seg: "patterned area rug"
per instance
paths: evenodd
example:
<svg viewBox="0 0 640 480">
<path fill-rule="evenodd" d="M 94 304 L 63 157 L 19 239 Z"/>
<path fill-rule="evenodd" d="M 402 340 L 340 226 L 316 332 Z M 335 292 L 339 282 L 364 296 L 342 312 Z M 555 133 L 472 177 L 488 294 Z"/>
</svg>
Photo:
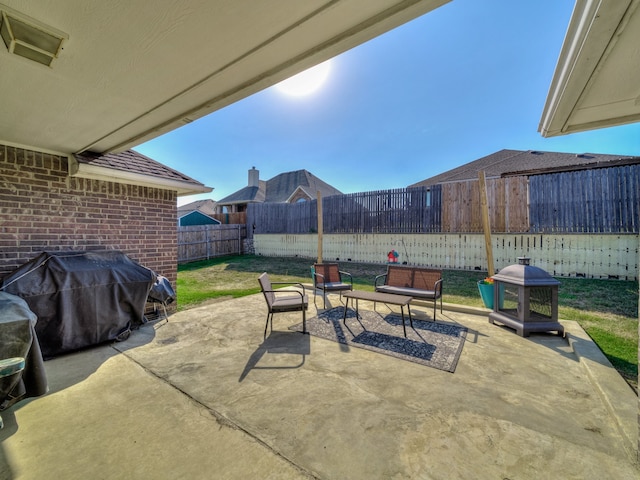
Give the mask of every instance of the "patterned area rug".
<svg viewBox="0 0 640 480">
<path fill-rule="evenodd" d="M 467 328 L 453 323 L 413 320 L 413 328 L 410 327 L 409 320 L 406 316 L 407 338 L 404 337 L 401 315 L 395 313 L 385 314 L 373 311 L 361 310 L 358 319 L 354 310 L 348 309 L 346 327 L 343 321 L 344 307 L 335 307 L 307 320 L 307 330 L 312 335 L 348 345 L 373 351 L 450 372 L 454 372 L 466 338 Z M 302 323 L 290 326 L 290 330 L 302 331 Z"/>
</svg>

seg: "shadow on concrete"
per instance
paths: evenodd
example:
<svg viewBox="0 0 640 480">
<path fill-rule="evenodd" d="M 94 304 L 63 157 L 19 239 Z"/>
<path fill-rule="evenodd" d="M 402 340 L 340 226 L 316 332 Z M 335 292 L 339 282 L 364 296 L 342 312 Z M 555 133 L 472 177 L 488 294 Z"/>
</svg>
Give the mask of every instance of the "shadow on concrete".
<svg viewBox="0 0 640 480">
<path fill-rule="evenodd" d="M 250 356 L 239 378 L 238 382 L 242 382 L 252 370 L 265 369 L 294 369 L 302 367 L 305 362 L 306 356 L 310 354 L 310 335 L 297 332 L 290 332 L 272 331 L 266 339 L 257 348 Z M 275 356 L 279 358 L 272 358 L 260 365 L 258 364 L 264 359 L 265 355 Z M 290 356 L 300 357 L 293 362 L 288 361 Z"/>
<path fill-rule="evenodd" d="M 2 445 L 4 441 L 17 433 L 20 428 L 15 413 L 27 405 L 39 399 L 62 391 L 85 380 L 90 376 L 96 373 L 105 362 L 126 350 L 152 341 L 155 336 L 154 326 L 163 322 L 150 322 L 132 330 L 130 337 L 122 342 L 107 342 L 60 355 L 46 360 L 44 366 L 47 373 L 47 381 L 48 391 L 44 396 L 26 398 L 16 403 L 2 412 L 4 426 L 0 431 L 0 479 L 7 480 L 17 478 L 11 467 L 7 453 Z M 65 372 L 64 375 L 51 375 L 52 367 L 55 363 L 55 370 Z M 95 355 L 77 355 L 88 350 L 95 350 Z"/>
</svg>

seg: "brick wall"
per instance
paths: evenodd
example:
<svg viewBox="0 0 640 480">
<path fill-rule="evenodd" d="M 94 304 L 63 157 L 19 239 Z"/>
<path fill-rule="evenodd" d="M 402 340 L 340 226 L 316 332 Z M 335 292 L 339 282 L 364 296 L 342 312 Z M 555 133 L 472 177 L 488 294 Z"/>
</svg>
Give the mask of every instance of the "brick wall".
<svg viewBox="0 0 640 480">
<path fill-rule="evenodd" d="M 175 287 L 177 271 L 176 192 L 167 190 L 103 181 L 69 177 L 66 157 L 32 151 L 0 144 L 0 278 L 43 251 L 116 249 L 122 251 L 139 263 L 167 277 Z"/>
</svg>

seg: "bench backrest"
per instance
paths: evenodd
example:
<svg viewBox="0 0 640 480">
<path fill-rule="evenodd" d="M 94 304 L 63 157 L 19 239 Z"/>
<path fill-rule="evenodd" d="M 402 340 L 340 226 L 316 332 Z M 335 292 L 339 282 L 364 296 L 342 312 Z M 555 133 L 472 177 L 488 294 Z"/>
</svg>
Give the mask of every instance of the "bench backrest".
<svg viewBox="0 0 640 480">
<path fill-rule="evenodd" d="M 387 271 L 386 284 L 391 286 L 415 288 L 425 290 L 434 290 L 436 282 L 442 278 L 442 272 L 441 270 L 418 267 L 394 266 L 389 264 Z"/>
<path fill-rule="evenodd" d="M 440 270 L 430 269 L 415 269 L 414 274 L 413 287 L 419 289 L 434 290 L 435 283 L 442 278 L 442 273 Z"/>
</svg>

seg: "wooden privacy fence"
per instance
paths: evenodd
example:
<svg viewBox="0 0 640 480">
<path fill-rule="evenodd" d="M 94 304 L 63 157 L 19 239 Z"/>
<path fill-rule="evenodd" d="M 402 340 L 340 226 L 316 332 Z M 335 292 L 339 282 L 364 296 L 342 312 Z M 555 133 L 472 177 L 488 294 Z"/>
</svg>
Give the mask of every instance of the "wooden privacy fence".
<svg viewBox="0 0 640 480">
<path fill-rule="evenodd" d="M 525 176 L 507 176 L 499 178 L 488 178 L 486 182 L 491 231 L 497 233 L 639 233 L 640 175 L 640 164 L 615 167 Z M 478 233 L 483 231 L 478 179 L 416 188 L 378 191 L 323 197 L 323 231 L 328 234 L 357 233 Z M 247 223 L 251 226 L 249 235 L 282 233 L 301 234 L 317 232 L 317 200 L 292 204 L 272 203 L 250 204 L 247 211 Z"/>
<path fill-rule="evenodd" d="M 504 178 L 486 179 L 487 197 L 492 232 L 529 232 L 529 226 L 528 177 L 508 177 Z M 442 184 L 442 232 L 448 232 L 455 233 L 459 232 L 474 233 L 483 231 L 481 216 L 481 206 L 478 180 Z"/>
<path fill-rule="evenodd" d="M 429 188 L 398 189 L 331 196 L 322 199 L 323 221 L 323 232 L 328 233 L 381 233 L 390 232 L 409 233 L 439 231 L 441 210 L 440 201 L 440 185 Z M 285 233 L 300 234 L 317 232 L 317 199 L 293 204 L 274 203 L 250 204 L 247 211 L 247 224 L 251 226 L 249 235 L 268 233 Z"/>
<path fill-rule="evenodd" d="M 246 225 L 200 225 L 198 226 L 192 226 L 178 227 L 178 264 L 207 259 L 219 256 L 242 253 L 242 246 L 244 238 L 246 238 Z"/>
<path fill-rule="evenodd" d="M 518 263 L 518 257 L 525 256 L 531 258 L 531 265 L 541 268 L 554 276 L 634 280 L 638 279 L 638 259 L 639 247 L 638 234 L 510 234 L 492 234 L 491 245 L 495 267 L 499 269 Z M 488 266 L 484 234 L 432 233 L 411 234 L 327 234 L 323 240 L 323 260 L 339 262 L 348 271 L 348 262 L 359 262 L 386 265 L 388 252 L 393 249 L 399 254 L 398 262 L 437 268 L 488 271 Z M 317 235 L 270 234 L 266 235 L 255 235 L 254 246 L 256 254 L 267 256 L 315 258 L 317 253 Z"/>
<path fill-rule="evenodd" d="M 218 213 L 211 215 L 214 218 L 219 221 L 223 224 L 227 225 L 232 224 L 246 224 L 246 212 L 235 212 L 231 213 Z"/>
<path fill-rule="evenodd" d="M 536 207 L 531 209 L 531 232 L 614 233 L 639 233 L 640 183 L 640 164 L 616 167 L 586 170 L 534 176 L 530 180 L 531 203 Z"/>
</svg>

